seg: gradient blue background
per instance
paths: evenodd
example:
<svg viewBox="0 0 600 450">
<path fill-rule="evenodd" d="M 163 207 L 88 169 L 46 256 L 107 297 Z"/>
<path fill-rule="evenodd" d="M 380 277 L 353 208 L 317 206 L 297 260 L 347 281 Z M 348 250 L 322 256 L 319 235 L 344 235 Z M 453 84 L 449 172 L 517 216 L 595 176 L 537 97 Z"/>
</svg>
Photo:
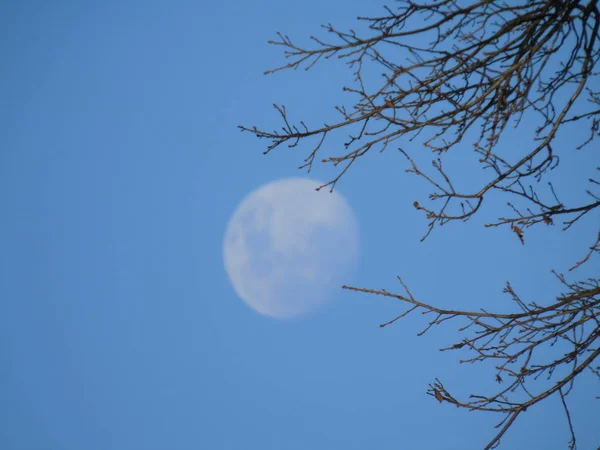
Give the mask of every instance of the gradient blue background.
<svg viewBox="0 0 600 450">
<path fill-rule="evenodd" d="M 279 48 L 265 44 L 279 30 L 303 41 L 329 21 L 343 28 L 353 27 L 355 16 L 383 12 L 379 4 L 355 1 L 251 2 L 146 1 L 142 2 L 41 2 L 0 1 L 0 354 L 0 448 L 4 450 L 186 449 L 480 449 L 492 437 L 498 417 L 459 410 L 425 395 L 428 383 L 439 376 L 456 396 L 495 386 L 490 368 L 457 364 L 467 353 L 440 353 L 437 349 L 458 340 L 457 323 L 439 327 L 419 339 L 416 334 L 427 322 L 419 314 L 382 330 L 377 326 L 403 311 L 403 306 L 388 299 L 340 291 L 332 304 L 310 316 L 288 322 L 261 317 L 236 297 L 222 266 L 222 240 L 227 222 L 239 201 L 254 188 L 278 178 L 297 175 L 305 153 L 299 148 L 262 155 L 266 144 L 236 130 L 236 125 L 280 126 L 272 103 L 286 103 L 294 118 L 320 123 L 335 116 L 332 106 L 347 101 L 339 87 L 351 79 L 343 64 L 322 64 L 310 72 L 296 71 L 265 77 L 262 72 L 284 62 Z M 427 196 L 426 186 L 404 173 L 405 159 L 393 149 L 364 157 L 337 187 L 354 208 L 361 228 L 361 252 L 358 273 L 346 284 L 400 291 L 394 276 L 401 275 L 419 299 L 440 306 L 511 311 L 513 307 L 501 290 L 508 279 L 526 301 L 548 302 L 562 290 L 550 270 L 564 271 L 585 253 L 600 221 L 597 211 L 565 234 L 558 225 L 527 233 L 524 247 L 508 229 L 483 229 L 484 220 L 500 215 L 492 207 L 467 224 L 453 224 L 436 231 L 424 244 L 419 242 L 427 222 L 411 205 Z M 559 399 L 553 397 L 520 418 L 503 441 L 503 448 L 566 448 L 569 434 Z M 569 398 L 581 450 L 597 446 L 600 415 L 598 380 L 587 373 Z M 562 195 L 575 197 L 597 163 L 597 142 L 580 153 L 562 149 Z M 337 172 L 319 165 L 310 176 L 327 182 Z M 578 271 L 580 278 L 599 272 L 597 258 Z M 574 127 L 561 138 L 567 143 L 586 129 Z M 519 146 L 518 133 L 508 145 Z M 406 150 L 420 151 L 416 142 Z"/>
</svg>

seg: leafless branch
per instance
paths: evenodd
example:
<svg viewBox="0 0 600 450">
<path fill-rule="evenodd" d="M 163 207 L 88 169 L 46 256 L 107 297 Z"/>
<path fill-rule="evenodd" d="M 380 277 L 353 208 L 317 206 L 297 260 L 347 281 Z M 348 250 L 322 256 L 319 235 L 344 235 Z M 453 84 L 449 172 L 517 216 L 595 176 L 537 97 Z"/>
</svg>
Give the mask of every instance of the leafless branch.
<svg viewBox="0 0 600 450">
<path fill-rule="evenodd" d="M 429 221 L 424 240 L 440 225 L 469 220 L 492 201 L 499 201 L 505 212 L 485 227 L 508 227 L 524 246 L 532 229 L 560 222 L 564 232 L 583 220 L 597 220 L 600 209 L 600 176 L 592 176 L 577 201 L 561 201 L 561 193 L 548 175 L 560 166 L 560 159 L 589 146 L 600 134 L 600 96 L 597 64 L 600 57 L 600 13 L 597 0 L 460 1 L 456 0 L 415 1 L 397 0 L 394 8 L 385 7 L 383 16 L 357 18 L 365 26 L 364 32 L 343 31 L 330 24 L 323 26 L 327 38 L 311 36 L 310 46 L 299 45 L 282 33 L 271 44 L 282 47 L 288 62 L 266 73 L 302 68 L 307 70 L 322 62 L 344 61 L 353 75 L 353 84 L 342 88 L 352 106 L 336 105 L 338 121 L 309 126 L 303 121 L 294 124 L 284 106 L 274 105 L 283 126 L 270 132 L 256 126 L 239 128 L 269 142 L 265 154 L 284 145 L 291 147 L 311 143 L 302 168 L 310 170 L 316 158 L 340 168 L 336 177 L 321 187 L 333 187 L 365 154 L 396 147 L 405 160 L 406 172 L 425 181 L 431 190 L 428 198 L 412 203 Z M 403 295 L 380 290 L 343 286 L 349 290 L 395 298 L 409 307 L 382 328 L 419 310 L 430 319 L 419 335 L 445 322 L 464 320 L 462 341 L 441 350 L 465 349 L 471 354 L 461 362 L 494 362 L 495 378 L 502 387 L 495 392 L 457 401 L 437 379 L 427 392 L 438 400 L 471 410 L 492 411 L 503 415 L 496 434 L 486 448 L 494 448 L 524 410 L 557 393 L 561 398 L 571 434 L 570 449 L 576 446 L 575 434 L 566 400 L 575 380 L 586 369 L 600 378 L 600 368 L 593 365 L 600 353 L 600 278 L 569 282 L 562 274 L 554 273 L 567 291 L 552 300 L 525 303 L 507 283 L 505 291 L 518 312 L 506 313 L 441 309 L 417 300 L 402 281 Z M 488 177 L 483 180 L 449 170 L 446 162 L 454 149 L 464 152 L 465 143 L 474 161 Z M 593 243 L 583 258 L 570 267 L 571 273 L 600 254 L 600 230 L 588 239 Z M 559 144 L 557 137 L 575 123 L 589 130 L 567 146 Z M 325 139 L 342 134 L 347 137 L 339 155 L 322 155 Z M 520 139 L 519 146 L 503 145 L 513 127 L 530 133 L 530 139 Z M 411 149 L 417 141 L 431 153 L 429 162 Z M 539 351 L 561 342 L 566 353 Z M 557 379 L 552 386 L 539 380 L 541 375 Z M 382 70 L 382 78 L 372 77 L 373 66 Z"/>
<path fill-rule="evenodd" d="M 600 353 L 600 279 L 591 279 L 585 282 L 568 283 L 564 276 L 555 274 L 567 291 L 546 307 L 533 302 L 525 303 L 516 293 L 508 282 L 505 291 L 521 312 L 507 314 L 487 311 L 469 311 L 441 309 L 417 300 L 399 277 L 405 294 L 393 294 L 384 289 L 380 290 L 343 286 L 347 290 L 394 298 L 408 304 L 409 308 L 394 319 L 379 326 L 384 327 L 420 309 L 423 315 L 433 315 L 420 335 L 450 319 L 463 319 L 465 323 L 457 330 L 465 335 L 460 341 L 440 350 L 445 351 L 464 349 L 471 353 L 460 363 L 494 362 L 496 380 L 502 387 L 490 394 L 473 394 L 466 400 L 457 400 L 438 378 L 430 387 L 428 394 L 440 401 L 444 401 L 465 409 L 500 413 L 505 417 L 497 426 L 501 429 L 485 448 L 493 448 L 519 415 L 523 411 L 552 395 L 558 393 L 565 408 L 572 437 L 569 447 L 574 448 L 576 441 L 570 416 L 565 400 L 576 377 L 587 368 L 600 379 L 600 374 L 593 364 Z M 558 354 L 545 351 L 560 341 L 566 344 L 564 353 Z M 559 377 L 550 385 L 545 385 L 538 380 L 543 374 L 549 379 Z"/>
</svg>

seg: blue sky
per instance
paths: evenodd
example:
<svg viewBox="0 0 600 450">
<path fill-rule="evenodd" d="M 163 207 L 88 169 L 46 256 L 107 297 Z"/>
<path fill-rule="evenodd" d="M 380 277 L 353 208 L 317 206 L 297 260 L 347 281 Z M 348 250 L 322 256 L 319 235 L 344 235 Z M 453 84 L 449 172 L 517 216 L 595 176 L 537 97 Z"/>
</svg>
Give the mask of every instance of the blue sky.
<svg viewBox="0 0 600 450">
<path fill-rule="evenodd" d="M 340 86 L 351 79 L 342 64 L 320 65 L 313 70 L 261 75 L 283 61 L 280 49 L 266 44 L 278 30 L 302 40 L 328 22 L 350 28 L 356 16 L 382 11 L 377 4 L 336 0 L 300 2 L 44 2 L 0 2 L 0 99 L 0 205 L 0 449 L 53 449 L 318 449 L 481 448 L 492 437 L 497 417 L 457 410 L 426 395 L 427 384 L 439 376 L 457 396 L 487 385 L 493 373 L 481 367 L 457 364 L 463 354 L 437 351 L 458 338 L 452 323 L 417 338 L 426 321 L 417 315 L 382 330 L 377 326 L 403 311 L 402 306 L 388 299 L 340 291 L 330 306 L 299 320 L 281 321 L 259 315 L 237 298 L 223 268 L 222 241 L 228 219 L 244 196 L 257 187 L 279 178 L 301 175 L 302 149 L 283 149 L 263 157 L 264 143 L 236 130 L 237 125 L 279 126 L 272 103 L 285 103 L 295 118 L 323 122 L 344 99 Z M 360 226 L 360 261 L 349 284 L 400 291 L 394 276 L 401 275 L 417 297 L 441 307 L 486 308 L 509 311 L 512 306 L 502 290 L 507 279 L 524 298 L 544 302 L 561 289 L 549 270 L 565 271 L 586 252 L 600 219 L 597 213 L 564 234 L 555 226 L 528 233 L 524 247 L 508 229 L 484 229 L 484 218 L 499 215 L 491 208 L 469 223 L 445 226 L 420 244 L 427 223 L 411 205 L 427 195 L 426 186 L 405 174 L 405 159 L 395 151 L 365 156 L 337 186 L 353 208 Z M 521 417 L 503 441 L 505 448 L 565 448 L 569 437 L 559 399 L 554 397 Z M 570 398 L 580 449 L 599 445 L 593 429 L 600 416 L 597 379 L 585 375 Z M 558 178 L 568 197 L 592 174 L 598 157 L 587 151 L 564 153 Z M 328 181 L 337 172 L 319 165 L 310 177 Z M 581 278 L 598 272 L 597 259 L 578 271 Z M 561 143 L 583 130 L 574 127 Z M 519 146 L 517 134 L 506 145 Z"/>
</svg>

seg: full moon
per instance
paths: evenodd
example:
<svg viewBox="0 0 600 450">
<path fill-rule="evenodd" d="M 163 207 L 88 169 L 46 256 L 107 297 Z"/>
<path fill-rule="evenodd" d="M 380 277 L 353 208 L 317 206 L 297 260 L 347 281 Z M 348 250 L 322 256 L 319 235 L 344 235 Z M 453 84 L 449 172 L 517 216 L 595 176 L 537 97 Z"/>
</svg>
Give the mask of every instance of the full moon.
<svg viewBox="0 0 600 450">
<path fill-rule="evenodd" d="M 306 178 L 287 178 L 264 185 L 250 193 L 239 205 L 229 221 L 225 235 L 223 247 L 225 269 L 236 293 L 246 304 L 261 314 L 277 318 L 290 318 L 306 314 L 328 302 L 356 265 L 358 253 L 358 229 L 352 209 L 343 197 L 336 191 L 331 193 L 325 189 L 316 193 L 315 188 L 323 184 Z"/>
</svg>

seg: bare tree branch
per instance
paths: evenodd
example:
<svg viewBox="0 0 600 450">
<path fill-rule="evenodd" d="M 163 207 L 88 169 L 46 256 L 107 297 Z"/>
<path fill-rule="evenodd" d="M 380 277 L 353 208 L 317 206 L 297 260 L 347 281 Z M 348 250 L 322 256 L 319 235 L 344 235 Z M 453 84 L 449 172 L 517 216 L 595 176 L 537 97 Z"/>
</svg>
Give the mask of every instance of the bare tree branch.
<svg viewBox="0 0 600 450">
<path fill-rule="evenodd" d="M 331 191 L 352 166 L 369 152 L 395 147 L 406 160 L 406 172 L 424 180 L 431 189 L 428 199 L 412 203 L 428 220 L 425 239 L 441 224 L 471 220 L 486 204 L 499 200 L 505 211 L 486 227 L 508 227 L 523 244 L 534 227 L 551 226 L 560 221 L 565 232 L 582 220 L 595 220 L 598 232 L 590 237 L 590 251 L 568 269 L 573 272 L 600 254 L 600 229 L 597 219 L 600 208 L 600 178 L 592 176 L 576 201 L 561 201 L 562 194 L 549 179 L 549 173 L 559 167 L 560 159 L 589 146 L 600 134 L 600 100 L 598 62 L 600 58 L 600 13 L 597 0 L 431 1 L 396 0 L 395 8 L 386 7 L 383 16 L 357 18 L 366 28 L 362 33 L 340 30 L 329 24 L 323 27 L 328 38 L 311 37 L 311 46 L 298 45 L 282 33 L 271 44 L 283 47 L 287 63 L 265 73 L 302 68 L 308 70 L 321 61 L 343 60 L 353 74 L 353 85 L 342 87 L 352 106 L 336 105 L 338 120 L 320 125 L 293 124 L 284 106 L 274 105 L 283 123 L 280 130 L 268 131 L 255 126 L 239 128 L 269 142 L 265 154 L 285 144 L 291 148 L 314 140 L 301 167 L 310 171 L 316 158 L 340 168 L 336 177 L 317 189 L 330 186 Z M 347 290 L 395 298 L 409 307 L 382 328 L 419 310 L 430 319 L 420 335 L 449 320 L 465 322 L 459 329 L 465 338 L 442 351 L 463 349 L 471 353 L 460 362 L 493 362 L 499 390 L 484 395 L 474 394 L 460 401 L 452 396 L 438 378 L 427 392 L 439 401 L 471 410 L 499 412 L 503 417 L 486 449 L 495 447 L 523 411 L 554 394 L 560 395 L 571 435 L 569 447 L 575 450 L 577 442 L 566 399 L 577 377 L 587 369 L 600 378 L 600 368 L 594 364 L 600 354 L 600 277 L 571 282 L 554 272 L 566 291 L 552 299 L 524 302 L 507 282 L 505 290 L 518 312 L 508 313 L 441 309 L 416 299 L 399 277 L 404 294 L 347 286 Z M 472 181 L 468 174 L 449 171 L 446 157 L 466 144 L 474 150 L 473 156 L 486 177 L 483 182 Z M 558 144 L 557 136 L 574 123 L 585 124 L 589 132 L 571 139 L 572 147 Z M 347 135 L 340 155 L 321 155 L 326 139 L 341 134 Z M 530 132 L 530 139 L 521 140 L 519 146 L 502 145 L 513 127 Z M 422 165 L 423 154 L 409 150 L 417 139 L 431 154 L 431 166 Z M 556 379 L 553 385 L 540 381 L 541 375 Z M 374 66 L 382 71 L 381 79 L 372 76 Z M 569 350 L 561 354 L 557 341 Z"/>
</svg>

